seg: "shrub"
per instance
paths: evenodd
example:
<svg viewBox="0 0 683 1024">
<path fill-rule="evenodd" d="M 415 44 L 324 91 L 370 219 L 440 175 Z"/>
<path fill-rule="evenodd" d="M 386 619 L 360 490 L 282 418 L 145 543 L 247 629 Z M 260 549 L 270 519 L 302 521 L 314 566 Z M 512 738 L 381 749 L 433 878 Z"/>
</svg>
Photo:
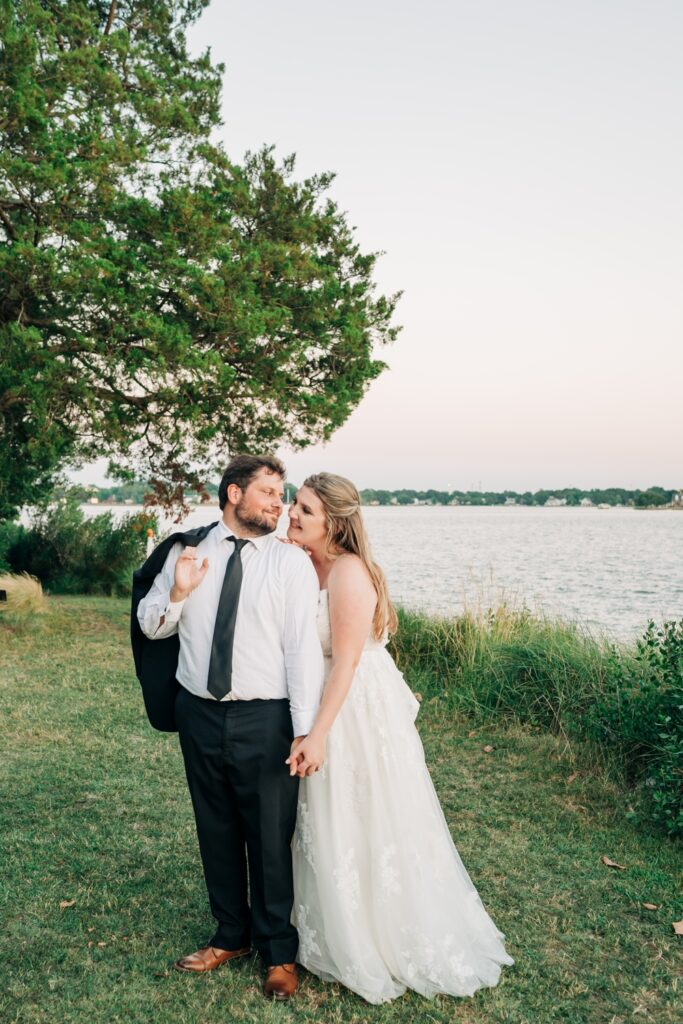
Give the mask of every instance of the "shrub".
<svg viewBox="0 0 683 1024">
<path fill-rule="evenodd" d="M 7 546 L 5 558 L 12 572 L 26 572 L 38 578 L 47 589 L 54 593 L 124 594 L 130 591 L 131 571 L 145 559 L 146 527 L 154 524 L 154 520 L 145 514 L 132 515 L 116 523 L 109 512 L 86 519 L 76 499 L 68 499 L 53 505 L 38 516 L 30 528 L 16 528 L 13 538 Z"/>
<path fill-rule="evenodd" d="M 10 566 L 7 560 L 7 552 L 10 546 L 15 543 L 18 538 L 24 529 L 17 523 L 4 523 L 0 525 L 0 573 L 10 573 Z"/>
<path fill-rule="evenodd" d="M 683 622 L 666 622 L 659 627 L 651 620 L 642 639 L 637 642 L 635 656 L 626 659 L 617 649 L 612 652 L 614 687 L 602 694 L 595 707 L 586 731 L 590 736 L 618 753 L 623 773 L 628 783 L 641 785 L 649 805 L 648 813 L 672 835 L 683 836 Z"/>
</svg>

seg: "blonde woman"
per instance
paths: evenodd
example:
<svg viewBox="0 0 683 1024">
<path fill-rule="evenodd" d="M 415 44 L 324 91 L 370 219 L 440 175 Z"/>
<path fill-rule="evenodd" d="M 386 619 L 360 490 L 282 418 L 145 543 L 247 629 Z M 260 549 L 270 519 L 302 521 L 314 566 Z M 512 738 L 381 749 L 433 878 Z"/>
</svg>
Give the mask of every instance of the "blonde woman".
<svg viewBox="0 0 683 1024">
<path fill-rule="evenodd" d="M 388 636 L 398 626 L 382 571 L 372 560 L 356 487 L 343 477 L 322 472 L 307 479 L 290 507 L 288 540 L 308 550 L 320 582 L 318 629 L 326 664 L 326 683 L 318 714 L 310 734 L 293 745 L 289 760 L 290 772 L 302 778 L 293 851 L 295 897 L 293 918 L 299 933 L 299 962 L 322 979 L 340 982 L 374 1004 L 392 1000 L 410 988 L 430 997 L 440 992 L 462 997 L 498 982 L 502 965 L 513 963 L 502 944 L 504 938 L 488 916 L 454 846 L 425 763 L 423 750 L 414 722 L 419 705 L 385 647 Z"/>
</svg>

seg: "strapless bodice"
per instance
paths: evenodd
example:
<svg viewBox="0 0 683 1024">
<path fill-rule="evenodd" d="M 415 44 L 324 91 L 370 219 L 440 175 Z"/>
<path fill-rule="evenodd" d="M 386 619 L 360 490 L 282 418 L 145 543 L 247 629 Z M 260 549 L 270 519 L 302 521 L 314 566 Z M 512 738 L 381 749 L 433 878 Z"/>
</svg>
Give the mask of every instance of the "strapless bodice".
<svg viewBox="0 0 683 1024">
<path fill-rule="evenodd" d="M 328 600 L 328 591 L 326 587 L 320 591 L 317 618 L 317 629 L 324 657 L 329 659 L 332 654 L 331 629 Z M 376 640 L 371 633 L 365 641 L 363 651 L 382 651 L 386 645 L 388 637 L 386 635 L 380 640 Z"/>
</svg>

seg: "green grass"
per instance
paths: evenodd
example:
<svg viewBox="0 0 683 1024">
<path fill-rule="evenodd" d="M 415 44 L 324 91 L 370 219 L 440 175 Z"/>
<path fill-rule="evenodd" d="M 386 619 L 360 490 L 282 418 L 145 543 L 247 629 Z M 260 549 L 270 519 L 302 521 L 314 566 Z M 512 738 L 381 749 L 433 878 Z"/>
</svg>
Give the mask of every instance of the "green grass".
<svg viewBox="0 0 683 1024">
<path fill-rule="evenodd" d="M 203 943 L 212 931 L 177 738 L 154 733 L 147 725 L 127 648 L 127 603 L 113 598 L 49 598 L 47 613 L 20 630 L 0 618 L 0 688 L 3 705 L 0 825 L 3 864 L 0 945 L 0 1019 L 4 1022 L 140 1022 L 202 1024 L 224 1021 L 285 1022 L 314 1024 L 459 1021 L 463 1024 L 625 1024 L 632 1021 L 674 1022 L 679 949 L 671 924 L 682 917 L 680 847 L 667 838 L 651 836 L 626 820 L 629 797 L 558 737 L 538 728 L 490 724 L 461 715 L 444 694 L 426 693 L 424 666 L 412 682 L 426 694 L 418 721 L 432 774 L 457 846 L 516 963 L 504 971 L 500 986 L 467 1000 L 424 1000 L 411 993 L 389 1006 L 371 1007 L 350 993 L 304 974 L 300 993 L 290 1005 L 271 1005 L 261 997 L 262 964 L 251 958 L 203 977 L 180 975 L 169 968 L 174 959 Z M 600 862 L 602 854 L 626 866 L 626 871 L 610 870 Z"/>
</svg>

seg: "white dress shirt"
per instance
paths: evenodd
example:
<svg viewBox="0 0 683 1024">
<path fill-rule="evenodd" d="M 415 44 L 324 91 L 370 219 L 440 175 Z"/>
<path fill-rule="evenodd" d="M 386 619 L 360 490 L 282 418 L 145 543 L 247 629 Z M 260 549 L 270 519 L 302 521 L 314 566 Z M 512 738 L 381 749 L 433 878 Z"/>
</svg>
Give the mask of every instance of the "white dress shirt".
<svg viewBox="0 0 683 1024">
<path fill-rule="evenodd" d="M 323 682 L 323 658 L 316 625 L 319 584 L 309 556 L 295 546 L 282 543 L 272 534 L 251 539 L 241 550 L 243 573 L 235 627 L 232 667 L 232 689 L 222 700 L 289 699 L 295 737 L 309 732 L 317 713 Z M 174 545 L 146 597 L 138 605 L 138 620 L 145 635 L 154 640 L 178 633 L 180 644 L 177 679 L 191 694 L 211 700 L 217 699 L 206 689 L 214 627 L 227 562 L 235 548 L 227 538 L 233 535 L 221 520 L 197 546 L 198 565 L 206 557 L 209 567 L 200 585 L 183 601 L 172 603 L 169 596 L 174 583 L 175 564 L 183 549 L 180 543 Z"/>
</svg>

